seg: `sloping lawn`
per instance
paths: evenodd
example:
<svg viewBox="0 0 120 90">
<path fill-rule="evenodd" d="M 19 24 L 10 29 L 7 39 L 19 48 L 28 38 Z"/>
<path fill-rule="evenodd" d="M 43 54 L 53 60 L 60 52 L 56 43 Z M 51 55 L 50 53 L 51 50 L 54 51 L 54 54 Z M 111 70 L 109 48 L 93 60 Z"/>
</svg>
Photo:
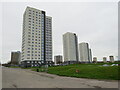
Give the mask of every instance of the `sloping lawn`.
<svg viewBox="0 0 120 90">
<path fill-rule="evenodd" d="M 49 67 L 47 71 L 48 73 L 53 74 L 59 75 L 62 76 L 74 77 L 81 78 L 86 78 L 99 79 L 103 79 L 116 80 L 120 80 L 120 76 L 118 75 L 120 75 L 119 70 L 120 72 L 120 66 L 100 66 L 103 64 L 75 64 L 73 65 L 63 66 Z M 39 71 L 46 71 L 42 68 L 39 68 Z M 77 69 L 79 72 L 76 72 Z M 34 70 L 35 72 L 35 69 Z"/>
</svg>

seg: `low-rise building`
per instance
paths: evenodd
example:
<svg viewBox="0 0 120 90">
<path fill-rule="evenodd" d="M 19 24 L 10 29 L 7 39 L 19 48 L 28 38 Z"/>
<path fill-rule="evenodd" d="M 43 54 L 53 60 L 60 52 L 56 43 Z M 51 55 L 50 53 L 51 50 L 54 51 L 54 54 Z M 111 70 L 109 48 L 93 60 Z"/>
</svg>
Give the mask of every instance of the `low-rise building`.
<svg viewBox="0 0 120 90">
<path fill-rule="evenodd" d="M 60 55 L 56 55 L 58 56 L 54 56 L 54 60 L 55 64 L 61 64 L 63 61 L 63 57 Z"/>
<path fill-rule="evenodd" d="M 110 62 L 114 62 L 114 56 L 109 56 Z"/>
<path fill-rule="evenodd" d="M 107 58 L 105 57 L 103 57 L 103 62 L 106 63 L 107 62 Z"/>
<path fill-rule="evenodd" d="M 97 57 L 93 57 L 93 63 L 97 63 Z"/>
</svg>

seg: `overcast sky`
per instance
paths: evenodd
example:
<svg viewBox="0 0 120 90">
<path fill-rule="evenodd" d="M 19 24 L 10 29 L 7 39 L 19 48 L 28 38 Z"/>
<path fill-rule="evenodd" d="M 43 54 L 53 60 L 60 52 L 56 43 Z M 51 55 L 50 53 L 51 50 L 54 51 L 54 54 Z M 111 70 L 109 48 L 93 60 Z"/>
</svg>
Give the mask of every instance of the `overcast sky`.
<svg viewBox="0 0 120 90">
<path fill-rule="evenodd" d="M 46 11 L 46 15 L 51 16 L 52 18 L 52 22 L 53 42 L 53 56 L 56 55 L 63 55 L 63 46 L 62 35 L 67 32 L 73 32 L 77 34 L 79 43 L 83 42 L 87 42 L 92 50 L 93 56 L 96 56 L 100 61 L 104 56 L 108 57 L 110 55 L 118 56 L 118 9 L 117 2 L 76 2 L 72 3 L 68 2 L 55 3 L 51 2 L 50 3 L 46 2 L 42 3 L 43 2 L 30 2 L 24 3 L 26 2 L 21 3 L 13 2 L 7 2 L 2 4 L 2 63 L 10 61 L 11 57 L 11 51 L 21 51 L 22 39 L 22 32 L 23 14 L 27 6 L 33 7 L 38 9 Z"/>
</svg>

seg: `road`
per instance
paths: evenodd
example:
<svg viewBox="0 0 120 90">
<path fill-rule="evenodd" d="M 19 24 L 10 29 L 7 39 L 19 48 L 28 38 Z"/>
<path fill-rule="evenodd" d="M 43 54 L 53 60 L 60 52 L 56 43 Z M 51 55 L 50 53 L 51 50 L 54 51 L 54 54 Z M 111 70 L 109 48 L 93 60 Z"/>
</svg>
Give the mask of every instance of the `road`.
<svg viewBox="0 0 120 90">
<path fill-rule="evenodd" d="M 105 81 L 101 80 L 91 79 L 75 78 L 59 76 L 45 73 L 31 71 L 27 69 L 14 68 L 10 68 L 4 67 L 2 69 L 2 87 L 5 88 L 118 88 L 118 81 L 110 80 Z"/>
</svg>

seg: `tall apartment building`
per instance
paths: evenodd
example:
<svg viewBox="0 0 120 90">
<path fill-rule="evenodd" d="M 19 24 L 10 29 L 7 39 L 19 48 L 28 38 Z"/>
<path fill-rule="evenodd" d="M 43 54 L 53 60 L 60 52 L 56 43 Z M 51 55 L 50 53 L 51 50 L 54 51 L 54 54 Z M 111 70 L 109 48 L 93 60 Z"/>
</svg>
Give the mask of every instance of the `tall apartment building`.
<svg viewBox="0 0 120 90">
<path fill-rule="evenodd" d="M 79 44 L 80 57 L 80 61 L 83 62 L 87 63 L 85 62 L 91 62 L 92 54 L 90 48 L 89 50 L 89 46 L 88 43 L 83 42 Z"/>
<path fill-rule="evenodd" d="M 89 49 L 89 59 L 91 63 L 92 61 L 92 51 L 93 50 Z"/>
<path fill-rule="evenodd" d="M 11 64 L 20 64 L 21 54 L 21 52 L 19 51 L 15 51 L 17 52 L 11 52 Z"/>
<path fill-rule="evenodd" d="M 27 66 L 39 66 L 43 64 L 51 64 L 52 62 L 52 18 L 48 16 L 46 16 L 46 12 L 41 10 L 30 7 L 27 7 L 24 13 L 23 18 L 23 26 L 22 43 L 22 50 L 21 61 L 22 65 Z"/>
<path fill-rule="evenodd" d="M 64 34 L 63 37 L 63 50 L 64 58 L 64 62 L 68 62 L 68 61 L 72 62 L 76 62 L 79 61 L 78 52 L 78 44 L 77 35 L 74 33 L 68 32 Z"/>
</svg>

